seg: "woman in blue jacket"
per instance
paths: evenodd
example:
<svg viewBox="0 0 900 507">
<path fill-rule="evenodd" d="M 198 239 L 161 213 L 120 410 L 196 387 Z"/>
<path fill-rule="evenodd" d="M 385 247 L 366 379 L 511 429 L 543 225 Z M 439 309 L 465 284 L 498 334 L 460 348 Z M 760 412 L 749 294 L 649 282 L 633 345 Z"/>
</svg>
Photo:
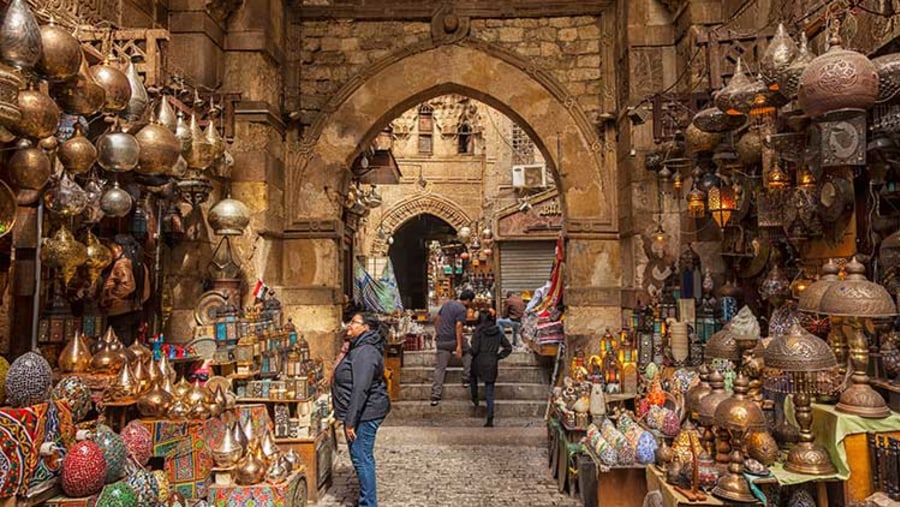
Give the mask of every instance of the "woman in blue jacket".
<svg viewBox="0 0 900 507">
<path fill-rule="evenodd" d="M 384 375 L 384 338 L 380 330 L 380 322 L 374 315 L 357 313 L 353 316 L 347 328 L 348 341 L 337 361 L 332 380 L 332 394 L 335 417 L 342 421 L 351 459 L 359 481 L 359 507 L 377 506 L 375 463 L 373 452 L 377 429 L 390 410 L 390 402 Z"/>
</svg>

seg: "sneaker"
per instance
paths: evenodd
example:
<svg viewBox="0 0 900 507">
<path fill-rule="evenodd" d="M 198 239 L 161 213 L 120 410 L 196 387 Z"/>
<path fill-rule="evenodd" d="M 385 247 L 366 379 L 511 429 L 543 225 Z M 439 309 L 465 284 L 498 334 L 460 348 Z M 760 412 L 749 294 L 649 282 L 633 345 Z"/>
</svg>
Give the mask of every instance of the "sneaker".
<svg viewBox="0 0 900 507">
<path fill-rule="evenodd" d="M 436 406 L 438 405 L 440 400 L 431 400 L 430 405 L 432 406 Z"/>
</svg>

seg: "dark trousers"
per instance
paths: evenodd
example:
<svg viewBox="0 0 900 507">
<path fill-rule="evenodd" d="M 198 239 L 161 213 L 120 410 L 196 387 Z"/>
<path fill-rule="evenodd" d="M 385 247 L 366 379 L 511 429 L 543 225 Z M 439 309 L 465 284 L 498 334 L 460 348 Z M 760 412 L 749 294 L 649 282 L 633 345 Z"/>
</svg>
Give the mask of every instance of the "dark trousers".
<svg viewBox="0 0 900 507">
<path fill-rule="evenodd" d="M 141 312 L 137 311 L 113 316 L 107 316 L 107 325 L 112 327 L 120 342 L 126 347 L 133 344 L 138 334 L 138 329 L 141 319 Z"/>
<path fill-rule="evenodd" d="M 487 407 L 487 417 L 491 420 L 494 416 L 494 400 L 495 382 L 485 382 L 485 395 Z M 470 378 L 470 389 L 472 400 L 477 402 L 478 398 L 478 381 L 476 376 L 473 373 Z"/>
</svg>

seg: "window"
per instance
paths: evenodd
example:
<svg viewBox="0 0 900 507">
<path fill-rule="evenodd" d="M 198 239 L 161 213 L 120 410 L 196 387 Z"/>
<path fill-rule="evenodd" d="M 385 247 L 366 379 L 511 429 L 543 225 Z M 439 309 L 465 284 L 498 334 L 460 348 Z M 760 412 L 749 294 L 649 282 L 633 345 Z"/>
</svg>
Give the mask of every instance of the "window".
<svg viewBox="0 0 900 507">
<path fill-rule="evenodd" d="M 535 164 L 535 146 L 528 134 L 518 124 L 513 124 L 512 133 L 513 165 Z"/>
<path fill-rule="evenodd" d="M 418 150 L 420 154 L 429 154 L 433 153 L 433 132 L 434 128 L 433 121 L 433 110 L 428 104 L 424 104 L 419 107 L 418 126 Z"/>
<path fill-rule="evenodd" d="M 459 127 L 458 134 L 458 153 L 463 154 L 473 153 L 473 141 L 471 129 L 467 122 L 463 122 Z"/>
</svg>

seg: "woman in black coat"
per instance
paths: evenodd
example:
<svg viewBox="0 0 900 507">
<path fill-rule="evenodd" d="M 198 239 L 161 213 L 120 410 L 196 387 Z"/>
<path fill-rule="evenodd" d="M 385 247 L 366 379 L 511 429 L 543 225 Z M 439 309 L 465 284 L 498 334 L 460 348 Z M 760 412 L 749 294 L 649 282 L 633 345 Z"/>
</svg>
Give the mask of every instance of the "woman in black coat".
<svg viewBox="0 0 900 507">
<path fill-rule="evenodd" d="M 512 346 L 496 323 L 493 315 L 486 310 L 479 313 L 478 323 L 471 342 L 472 363 L 470 377 L 470 386 L 473 405 L 478 406 L 478 379 L 485 383 L 485 394 L 487 405 L 487 420 L 484 427 L 493 427 L 494 405 L 494 389 L 498 371 L 498 361 L 508 356 L 512 351 Z"/>
<path fill-rule="evenodd" d="M 374 315 L 357 313 L 352 318 L 347 328 L 348 341 L 338 358 L 332 380 L 332 396 L 335 418 L 342 421 L 351 460 L 359 480 L 359 507 L 377 506 L 376 479 L 374 453 L 374 446 L 377 430 L 391 408 L 384 375 L 384 337 L 380 330 L 380 322 Z"/>
</svg>

